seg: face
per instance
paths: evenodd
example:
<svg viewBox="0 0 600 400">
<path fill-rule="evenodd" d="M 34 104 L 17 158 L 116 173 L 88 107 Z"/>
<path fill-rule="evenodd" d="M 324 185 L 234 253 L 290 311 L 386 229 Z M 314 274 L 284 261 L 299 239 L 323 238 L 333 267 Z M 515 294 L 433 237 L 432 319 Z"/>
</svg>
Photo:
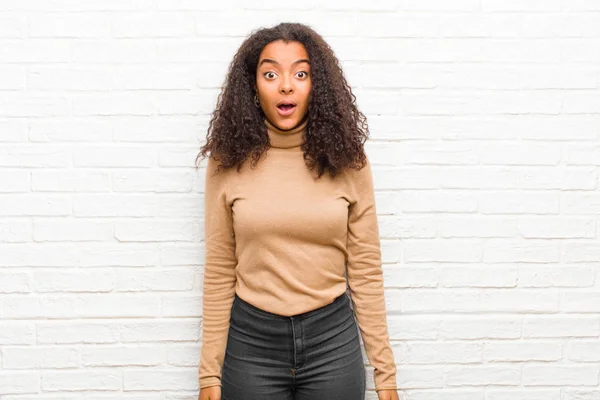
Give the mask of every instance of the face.
<svg viewBox="0 0 600 400">
<path fill-rule="evenodd" d="M 290 42 L 286 44 L 281 39 L 270 43 L 260 52 L 256 76 L 256 89 L 261 107 L 267 119 L 274 125 L 283 130 L 291 129 L 299 124 L 307 113 L 311 88 L 310 66 L 307 52 L 304 46 L 298 42 Z M 294 106 L 281 105 L 286 103 Z"/>
</svg>

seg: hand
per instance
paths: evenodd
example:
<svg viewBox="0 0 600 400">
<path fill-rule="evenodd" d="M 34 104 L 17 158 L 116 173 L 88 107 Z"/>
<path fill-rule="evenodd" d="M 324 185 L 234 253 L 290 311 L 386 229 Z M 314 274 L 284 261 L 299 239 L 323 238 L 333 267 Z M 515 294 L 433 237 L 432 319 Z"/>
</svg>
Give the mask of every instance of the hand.
<svg viewBox="0 0 600 400">
<path fill-rule="evenodd" d="M 379 400 L 399 400 L 397 390 L 393 389 L 383 389 L 385 390 L 380 390 L 377 392 Z"/>
<path fill-rule="evenodd" d="M 212 387 L 208 387 L 201 389 L 198 398 L 198 400 L 220 400 L 221 398 L 221 386 L 210 386 Z"/>
</svg>

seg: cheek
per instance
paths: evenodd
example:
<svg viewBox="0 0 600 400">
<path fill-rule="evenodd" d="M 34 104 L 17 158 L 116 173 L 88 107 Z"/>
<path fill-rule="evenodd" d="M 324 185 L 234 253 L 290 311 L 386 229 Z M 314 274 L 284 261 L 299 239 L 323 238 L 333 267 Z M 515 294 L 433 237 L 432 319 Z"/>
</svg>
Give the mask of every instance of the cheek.
<svg viewBox="0 0 600 400">
<path fill-rule="evenodd" d="M 307 103 L 310 99 L 311 88 L 309 84 L 306 88 L 304 88 L 302 95 L 303 98 Z"/>
<path fill-rule="evenodd" d="M 265 94 L 272 90 L 271 87 L 271 85 L 263 79 L 259 78 L 257 78 L 257 82 L 256 85 L 259 92 Z"/>
</svg>

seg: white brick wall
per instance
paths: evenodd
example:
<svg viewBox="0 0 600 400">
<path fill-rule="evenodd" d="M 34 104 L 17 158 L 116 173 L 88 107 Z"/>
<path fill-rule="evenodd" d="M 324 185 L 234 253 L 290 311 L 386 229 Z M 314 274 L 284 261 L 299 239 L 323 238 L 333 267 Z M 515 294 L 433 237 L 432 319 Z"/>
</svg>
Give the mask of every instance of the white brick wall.
<svg viewBox="0 0 600 400">
<path fill-rule="evenodd" d="M 203 172 L 192 167 L 232 54 L 250 30 L 288 20 L 308 23 L 325 36 L 338 55 L 372 130 L 367 150 L 373 163 L 384 261 L 389 328 L 398 365 L 398 382 L 403 400 L 600 400 L 600 183 L 600 0 L 392 0 L 305 2 L 154 0 L 0 0 L 0 400 L 188 400 L 197 398 L 196 372 L 200 343 L 203 242 Z M 369 399 L 376 399 L 369 369 Z"/>
</svg>

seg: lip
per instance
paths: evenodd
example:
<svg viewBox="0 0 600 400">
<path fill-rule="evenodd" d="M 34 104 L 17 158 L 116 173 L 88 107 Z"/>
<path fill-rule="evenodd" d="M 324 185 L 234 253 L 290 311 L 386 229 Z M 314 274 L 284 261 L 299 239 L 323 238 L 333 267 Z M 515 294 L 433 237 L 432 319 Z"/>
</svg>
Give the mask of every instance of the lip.
<svg viewBox="0 0 600 400">
<path fill-rule="evenodd" d="M 295 106 L 298 104 L 295 101 L 291 100 L 285 100 L 285 99 L 280 101 L 275 105 L 278 106 L 282 104 L 293 104 Z"/>
<path fill-rule="evenodd" d="M 295 112 L 297 105 L 295 102 L 286 100 L 284 100 L 277 103 L 276 109 L 278 113 L 282 116 L 288 116 Z M 278 107 L 281 104 L 292 104 L 295 106 L 287 110 L 283 110 Z"/>
</svg>

